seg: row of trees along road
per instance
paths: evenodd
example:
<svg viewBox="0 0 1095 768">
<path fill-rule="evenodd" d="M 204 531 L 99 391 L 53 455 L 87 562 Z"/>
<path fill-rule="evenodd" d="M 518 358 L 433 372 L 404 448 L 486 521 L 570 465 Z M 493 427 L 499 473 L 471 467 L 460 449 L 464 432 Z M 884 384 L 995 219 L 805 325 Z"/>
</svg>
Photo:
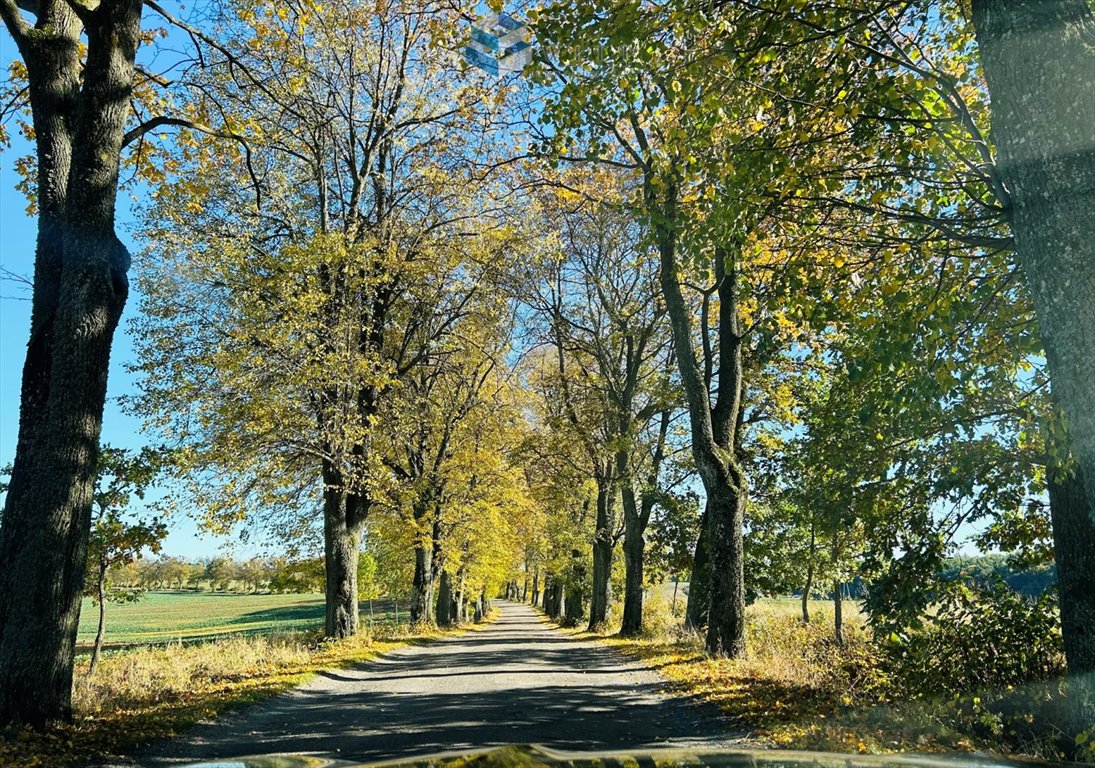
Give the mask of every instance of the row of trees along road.
<svg viewBox="0 0 1095 768">
<path fill-rule="evenodd" d="M 1095 708 L 1092 563 L 1082 546 L 1095 526 L 1095 321 L 1091 218 L 1095 156 L 1091 127 L 1092 12 L 1084 0 L 974 1 L 970 19 L 956 2 L 821 8 L 800 1 L 644 4 L 554 2 L 534 13 L 533 105 L 515 103 L 516 87 L 469 70 L 456 53 L 467 30 L 458 6 L 332 3 L 270 7 L 248 0 L 212 5 L 199 29 L 150 1 L 83 5 L 55 0 L 0 0 L 2 18 L 20 53 L 4 115 L 23 115 L 37 144 L 29 182 L 39 226 L 18 441 L 0 536 L 0 721 L 40 725 L 69 716 L 76 624 L 84 578 L 110 344 L 125 301 L 129 255 L 113 231 L 122 168 L 146 185 L 139 278 L 145 300 L 136 323 L 142 391 L 129 404 L 176 448 L 174 467 L 208 529 L 258 524 L 286 538 L 323 538 L 328 636 L 356 633 L 360 539 L 415 555 L 391 574 L 412 584 L 414 618 L 443 621 L 523 573 L 551 613 L 597 625 L 607 620 L 612 553 L 622 536 L 625 555 L 624 633 L 641 630 L 645 533 L 669 562 L 683 532 L 697 533 L 688 616 L 713 654 L 735 657 L 744 651 L 744 600 L 760 581 L 745 569 L 768 529 L 808 531 L 807 575 L 840 583 L 857 572 L 877 584 L 867 602 L 880 629 L 921 616 L 929 592 L 915 587 L 965 520 L 989 519 L 987 539 L 1036 551 L 1050 524 L 1060 581 L 1062 629 L 1079 717 Z M 138 66 L 138 49 L 158 36 L 140 25 L 146 10 L 190 39 L 196 54 L 165 77 Z M 686 513 L 690 472 L 698 474 L 707 501 L 698 529 Z"/>
</svg>

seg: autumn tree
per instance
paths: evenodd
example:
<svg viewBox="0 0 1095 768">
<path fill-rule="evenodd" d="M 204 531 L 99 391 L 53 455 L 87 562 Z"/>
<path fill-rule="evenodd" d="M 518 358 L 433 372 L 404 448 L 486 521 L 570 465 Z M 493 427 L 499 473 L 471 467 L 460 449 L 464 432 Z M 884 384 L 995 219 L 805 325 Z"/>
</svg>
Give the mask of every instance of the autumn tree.
<svg viewBox="0 0 1095 768">
<path fill-rule="evenodd" d="M 308 8 L 272 8 L 239 2 L 217 19 L 220 44 L 209 47 L 208 76 L 193 87 L 187 108 L 196 120 L 214 116 L 243 139 L 232 154 L 209 142 L 184 143 L 176 160 L 189 171 L 185 181 L 159 189 L 146 218 L 150 260 L 141 368 L 147 374 L 140 408 L 192 449 L 183 456 L 195 481 L 196 498 L 212 523 L 232 523 L 260 505 L 283 530 L 298 531 L 301 511 L 321 495 L 327 574 L 327 635 L 352 635 L 358 627 L 355 575 L 360 537 L 384 471 L 373 448 L 375 419 L 394 386 L 429 356 L 434 337 L 421 334 L 419 324 L 437 310 L 438 286 L 459 284 L 466 266 L 491 260 L 488 186 L 470 160 L 481 147 L 472 126 L 483 105 L 483 90 L 461 74 L 445 45 L 457 33 L 461 18 L 447 5 L 411 11 L 391 2 L 366 7 L 347 1 Z M 432 324 L 435 335 L 449 332 L 447 322 Z M 181 415 L 198 402 L 196 420 Z"/>
<path fill-rule="evenodd" d="M 111 343 L 128 294 L 129 253 L 115 232 L 116 200 L 124 146 L 145 133 L 146 124 L 130 109 L 143 80 L 134 63 L 142 41 L 141 18 L 145 4 L 136 0 L 88 6 L 52 0 L 21 2 L 6 0 L 0 5 L 0 16 L 19 53 L 26 89 L 16 89 L 15 101 L 30 108 L 35 149 L 29 186 L 38 224 L 29 340 L 20 396 L 20 421 L 13 472 L 0 527 L 0 556 L 6 565 L 0 575 L 0 723 L 19 722 L 37 726 L 69 717 L 75 640 L 87 549 Z"/>
<path fill-rule="evenodd" d="M 735 657 L 744 651 L 743 536 L 747 469 L 743 451 L 751 392 L 750 375 L 787 351 L 803 314 L 804 283 L 820 278 L 832 262 L 813 258 L 809 248 L 791 245 L 778 214 L 787 201 L 809 193 L 819 182 L 818 167 L 838 167 L 845 153 L 860 153 L 875 135 L 851 136 L 844 115 L 819 113 L 815 106 L 841 99 L 859 75 L 852 63 L 839 57 L 839 46 L 825 39 L 778 54 L 769 47 L 772 27 L 761 12 L 723 3 L 698 13 L 686 4 L 650 7 L 635 3 L 607 7 L 558 3 L 536 15 L 539 78 L 551 87 L 544 113 L 554 132 L 540 134 L 537 150 L 560 164 L 587 163 L 628 169 L 638 181 L 627 203 L 659 257 L 661 294 L 672 329 L 674 354 L 690 418 L 695 466 L 706 491 L 707 515 L 696 562 L 711 576 L 707 650 Z M 813 89 L 809 99 L 774 99 L 780 88 L 804 84 Z M 839 64 L 841 78 L 826 76 Z"/>
<path fill-rule="evenodd" d="M 626 572 L 622 633 L 631 635 L 641 631 L 642 612 L 644 536 L 658 493 L 670 418 L 676 404 L 671 379 L 673 361 L 669 351 L 668 327 L 657 290 L 657 262 L 628 213 L 613 206 L 621 180 L 608 173 L 583 177 L 576 174 L 563 180 L 579 186 L 580 192 L 557 191 L 540 202 L 557 233 L 553 242 L 559 250 L 542 264 L 543 280 L 532 296 L 533 308 L 540 314 L 543 338 L 554 347 L 558 362 L 557 391 L 569 423 L 566 428 L 584 445 L 597 487 L 597 532 L 593 547 L 590 626 L 600 625 L 606 620 L 613 549 L 622 529 Z M 617 498 L 623 515 L 614 513 Z M 592 431 L 583 427 L 588 418 Z"/>
</svg>

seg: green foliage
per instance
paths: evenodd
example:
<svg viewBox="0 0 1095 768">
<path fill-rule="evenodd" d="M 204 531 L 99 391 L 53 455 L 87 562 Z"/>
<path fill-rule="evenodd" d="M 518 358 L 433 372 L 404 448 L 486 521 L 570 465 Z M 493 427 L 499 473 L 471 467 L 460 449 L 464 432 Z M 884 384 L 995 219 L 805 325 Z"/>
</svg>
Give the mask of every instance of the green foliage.
<svg viewBox="0 0 1095 768">
<path fill-rule="evenodd" d="M 655 584 L 667 579 L 686 581 L 690 578 L 695 546 L 698 539 L 701 516 L 701 506 L 695 493 L 689 492 L 679 496 L 666 493 L 660 498 L 652 516 L 648 534 L 647 557 L 643 572 L 649 573 L 648 580 Z"/>
<path fill-rule="evenodd" d="M 167 534 L 167 524 L 158 517 L 130 521 L 126 513 L 132 498 L 143 499 L 146 491 L 161 471 L 166 456 L 161 452 L 148 447 L 136 453 L 103 445 L 100 451 L 95 491 L 93 497 L 93 519 L 88 544 L 84 595 L 92 597 L 97 603 L 101 598 L 116 603 L 134 602 L 140 598 L 141 591 L 108 583 L 108 576 L 112 570 L 125 567 L 141 557 L 144 552 L 158 553 Z"/>
<path fill-rule="evenodd" d="M 932 613 L 921 628 L 899 635 L 892 635 L 885 645 L 895 678 L 910 695 L 966 694 L 970 691 L 1021 685 L 1060 677 L 1064 673 L 1063 656 L 1055 595 L 1052 591 L 1033 599 L 1017 593 L 1001 582 L 972 587 L 959 583 L 944 592 L 932 606 Z"/>
</svg>

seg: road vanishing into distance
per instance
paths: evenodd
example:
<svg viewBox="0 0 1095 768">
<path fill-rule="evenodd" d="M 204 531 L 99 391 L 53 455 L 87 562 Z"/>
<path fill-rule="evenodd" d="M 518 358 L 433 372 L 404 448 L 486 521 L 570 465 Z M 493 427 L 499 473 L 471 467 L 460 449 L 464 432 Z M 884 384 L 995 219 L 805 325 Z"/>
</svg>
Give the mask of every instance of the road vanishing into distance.
<svg viewBox="0 0 1095 768">
<path fill-rule="evenodd" d="M 596 641 L 573 638 L 542 621 L 532 608 L 519 604 L 499 603 L 500 617 L 486 628 L 403 648 L 350 668 L 324 672 L 301 687 L 263 703 L 225 715 L 214 722 L 199 725 L 119 765 L 157 766 L 267 754 L 302 753 L 372 761 L 507 744 L 533 743 L 566 750 L 599 750 L 677 746 L 731 747 L 740 739 L 710 706 L 664 692 L 665 680 L 641 662 L 625 660 L 617 651 Z"/>
</svg>

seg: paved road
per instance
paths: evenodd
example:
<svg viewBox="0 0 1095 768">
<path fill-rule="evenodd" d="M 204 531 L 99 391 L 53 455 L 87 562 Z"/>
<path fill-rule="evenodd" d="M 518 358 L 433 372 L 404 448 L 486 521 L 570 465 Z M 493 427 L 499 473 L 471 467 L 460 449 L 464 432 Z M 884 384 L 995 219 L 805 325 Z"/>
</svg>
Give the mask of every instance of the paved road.
<svg viewBox="0 0 1095 768">
<path fill-rule="evenodd" d="M 654 746 L 720 746 L 733 744 L 734 736 L 708 707 L 660 692 L 664 682 L 657 672 L 623 658 L 612 649 L 596 642 L 573 639 L 542 622 L 530 607 L 503 602 L 499 619 L 489 627 L 424 645 L 409 646 L 353 668 L 325 672 L 298 689 L 267 702 L 199 726 L 137 758 L 141 765 L 161 766 L 193 761 L 276 753 L 336 754 L 346 759 L 375 760 L 512 743 L 538 743 L 561 749 L 589 750 Z"/>
</svg>

